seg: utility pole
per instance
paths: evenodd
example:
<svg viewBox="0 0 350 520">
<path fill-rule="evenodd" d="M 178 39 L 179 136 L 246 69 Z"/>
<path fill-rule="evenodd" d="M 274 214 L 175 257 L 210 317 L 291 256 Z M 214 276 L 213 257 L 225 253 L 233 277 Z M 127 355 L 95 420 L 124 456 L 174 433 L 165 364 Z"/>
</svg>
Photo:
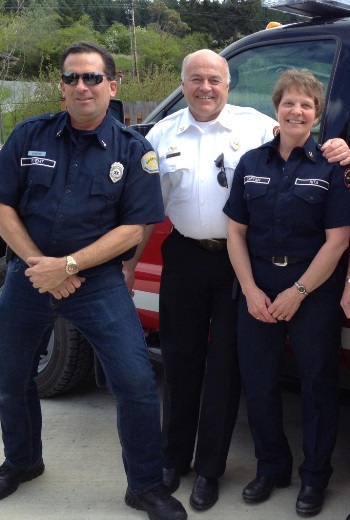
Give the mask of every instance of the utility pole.
<svg viewBox="0 0 350 520">
<path fill-rule="evenodd" d="M 134 11 L 134 3 L 132 2 L 130 7 L 127 11 L 129 21 L 130 37 L 130 42 L 131 52 L 133 67 L 133 77 L 136 77 L 139 82 L 138 60 L 137 55 L 136 35 L 136 31 Z"/>
</svg>

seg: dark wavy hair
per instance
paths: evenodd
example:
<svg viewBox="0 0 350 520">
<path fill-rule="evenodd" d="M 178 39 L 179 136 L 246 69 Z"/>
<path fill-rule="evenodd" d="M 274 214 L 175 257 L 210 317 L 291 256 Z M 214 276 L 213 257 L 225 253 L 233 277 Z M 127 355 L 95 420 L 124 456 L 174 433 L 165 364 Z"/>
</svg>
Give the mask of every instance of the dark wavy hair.
<svg viewBox="0 0 350 520">
<path fill-rule="evenodd" d="M 66 48 L 63 53 L 60 59 L 60 69 L 62 74 L 64 71 L 64 64 L 66 59 L 68 55 L 72 54 L 87 53 L 98 53 L 102 58 L 104 65 L 104 73 L 107 75 L 108 79 L 115 79 L 116 75 L 116 66 L 113 58 L 111 54 L 102 47 L 94 42 L 84 41 L 79 41 L 73 43 Z"/>
</svg>

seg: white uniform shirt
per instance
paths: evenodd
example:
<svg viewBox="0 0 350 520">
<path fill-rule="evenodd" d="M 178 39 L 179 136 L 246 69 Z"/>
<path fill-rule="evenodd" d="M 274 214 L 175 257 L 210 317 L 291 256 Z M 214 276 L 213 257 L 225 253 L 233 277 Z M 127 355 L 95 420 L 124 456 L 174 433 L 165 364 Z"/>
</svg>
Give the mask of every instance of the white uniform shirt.
<svg viewBox="0 0 350 520">
<path fill-rule="evenodd" d="M 247 151 L 273 139 L 273 129 L 278 123 L 271 118 L 249 107 L 226 105 L 217 119 L 205 123 L 197 122 L 187 107 L 168 116 L 154 126 L 146 136 L 158 154 L 161 185 L 165 211 L 175 228 L 185 236 L 197 239 L 226 238 L 227 234 L 227 218 L 222 210 L 229 196 L 234 171 L 241 156 Z M 229 188 L 221 187 L 217 180 L 218 169 L 214 161 L 222 152 L 224 156 L 224 163 Z"/>
</svg>

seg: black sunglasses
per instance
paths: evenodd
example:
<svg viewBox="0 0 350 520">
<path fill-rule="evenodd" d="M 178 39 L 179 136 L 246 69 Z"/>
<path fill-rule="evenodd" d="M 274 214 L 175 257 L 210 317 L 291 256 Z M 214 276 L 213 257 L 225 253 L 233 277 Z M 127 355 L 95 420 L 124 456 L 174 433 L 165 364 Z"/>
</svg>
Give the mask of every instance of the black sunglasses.
<svg viewBox="0 0 350 520">
<path fill-rule="evenodd" d="M 96 85 L 102 83 L 104 77 L 108 78 L 108 76 L 104 74 L 98 73 L 84 73 L 80 74 L 73 72 L 69 73 L 62 73 L 61 78 L 64 84 L 76 86 L 78 83 L 80 77 L 86 85 Z"/>
<path fill-rule="evenodd" d="M 215 166 L 220 169 L 219 173 L 217 175 L 217 180 L 220 186 L 223 187 L 228 188 L 228 184 L 225 167 L 224 166 L 224 155 L 222 152 L 215 160 Z"/>
</svg>

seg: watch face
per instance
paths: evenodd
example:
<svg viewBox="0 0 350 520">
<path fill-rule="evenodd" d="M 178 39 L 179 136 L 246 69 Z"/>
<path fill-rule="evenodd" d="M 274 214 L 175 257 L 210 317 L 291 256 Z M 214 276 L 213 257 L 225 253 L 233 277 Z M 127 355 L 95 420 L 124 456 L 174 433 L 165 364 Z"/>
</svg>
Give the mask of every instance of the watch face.
<svg viewBox="0 0 350 520">
<path fill-rule="evenodd" d="M 66 273 L 71 275 L 72 274 L 76 274 L 78 271 L 78 266 L 76 262 L 73 257 L 69 256 L 67 256 L 66 261 Z"/>
<path fill-rule="evenodd" d="M 78 270 L 77 265 L 75 264 L 69 264 L 66 269 L 69 274 L 75 274 Z"/>
<path fill-rule="evenodd" d="M 296 281 L 294 285 L 296 286 L 296 287 L 299 293 L 304 295 L 308 295 L 308 293 L 303 285 L 301 285 L 297 282 Z"/>
</svg>

